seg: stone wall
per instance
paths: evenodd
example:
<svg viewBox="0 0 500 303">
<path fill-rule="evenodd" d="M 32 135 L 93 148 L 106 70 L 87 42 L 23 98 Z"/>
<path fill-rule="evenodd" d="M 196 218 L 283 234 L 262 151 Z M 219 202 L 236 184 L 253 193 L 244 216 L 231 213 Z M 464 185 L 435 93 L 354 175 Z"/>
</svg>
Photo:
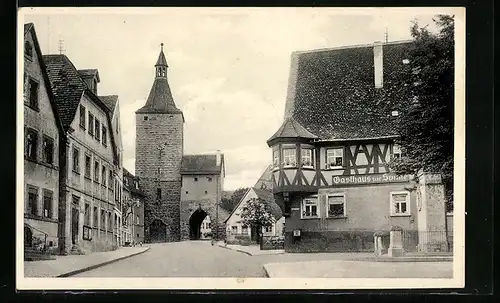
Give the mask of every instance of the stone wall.
<svg viewBox="0 0 500 303">
<path fill-rule="evenodd" d="M 290 252 L 372 252 L 374 249 L 374 231 L 351 230 L 353 231 L 302 231 L 300 239 L 298 240 L 293 236 L 293 232 L 285 232 L 285 251 Z"/>
</svg>

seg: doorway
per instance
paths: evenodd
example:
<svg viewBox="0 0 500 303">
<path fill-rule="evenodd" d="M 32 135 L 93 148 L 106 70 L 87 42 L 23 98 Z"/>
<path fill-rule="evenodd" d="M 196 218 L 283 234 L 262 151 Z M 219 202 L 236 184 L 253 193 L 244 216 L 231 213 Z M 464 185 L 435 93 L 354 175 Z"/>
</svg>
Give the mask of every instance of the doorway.
<svg viewBox="0 0 500 303">
<path fill-rule="evenodd" d="M 197 240 L 201 238 L 201 225 L 203 221 L 207 215 L 207 213 L 201 209 L 197 209 L 191 216 L 189 220 L 190 240 Z"/>
<path fill-rule="evenodd" d="M 78 234 L 79 216 L 79 210 L 73 207 L 72 210 L 72 222 L 71 227 L 72 243 L 73 245 L 77 244 Z"/>
<path fill-rule="evenodd" d="M 165 224 L 160 220 L 156 219 L 151 223 L 150 228 L 150 242 L 153 243 L 163 242 L 167 242 L 167 228 Z"/>
</svg>

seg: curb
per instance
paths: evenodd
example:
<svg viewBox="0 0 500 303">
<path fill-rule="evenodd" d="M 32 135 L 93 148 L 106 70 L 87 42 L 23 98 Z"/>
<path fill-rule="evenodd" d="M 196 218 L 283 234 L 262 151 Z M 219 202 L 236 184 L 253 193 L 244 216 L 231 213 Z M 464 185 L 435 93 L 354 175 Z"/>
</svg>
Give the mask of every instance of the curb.
<svg viewBox="0 0 500 303">
<path fill-rule="evenodd" d="M 236 251 L 242 253 L 244 253 L 250 256 L 254 256 L 250 253 L 242 250 L 237 249 L 235 250 L 236 249 L 232 249 L 222 245 L 218 245 L 219 247 L 227 249 L 232 251 Z"/>
<path fill-rule="evenodd" d="M 263 265 L 263 268 L 265 275 L 266 278 L 271 278 L 267 269 L 265 265 Z"/>
<path fill-rule="evenodd" d="M 56 276 L 57 277 L 67 277 L 72 276 L 77 274 L 95 269 L 121 260 L 135 256 L 143 253 L 149 250 L 150 248 L 151 247 L 147 247 L 145 250 L 129 255 L 125 256 L 115 259 L 104 262 L 80 269 L 72 271 Z"/>
</svg>

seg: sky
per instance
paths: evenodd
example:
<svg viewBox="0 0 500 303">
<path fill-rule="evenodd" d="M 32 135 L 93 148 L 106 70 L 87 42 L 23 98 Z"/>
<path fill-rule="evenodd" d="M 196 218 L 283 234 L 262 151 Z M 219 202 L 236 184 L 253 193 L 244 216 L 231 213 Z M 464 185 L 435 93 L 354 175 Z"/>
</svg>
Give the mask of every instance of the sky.
<svg viewBox="0 0 500 303">
<path fill-rule="evenodd" d="M 135 111 L 144 105 L 154 80 L 154 67 L 160 51 L 160 43 L 164 43 L 164 52 L 169 65 L 168 78 L 176 105 L 183 111 L 185 119 L 184 132 L 184 154 L 214 153 L 218 149 L 224 154 L 226 167 L 225 191 L 253 185 L 271 162 L 271 151 L 266 142 L 282 124 L 292 52 L 332 47 L 371 43 L 384 40 L 384 34 L 387 28 L 388 42 L 411 39 L 409 31 L 412 19 L 433 26 L 432 19 L 438 9 L 424 11 L 413 9 L 365 9 L 350 11 L 346 9 L 280 8 L 217 9 L 197 8 L 171 8 L 143 10 L 133 9 L 93 9 L 26 9 L 23 23 L 33 22 L 43 55 L 59 53 L 59 43 L 61 39 L 64 52 L 78 69 L 97 68 L 100 74 L 99 95 L 119 94 L 122 133 L 124 144 L 124 167 L 134 174 L 135 160 Z"/>
</svg>

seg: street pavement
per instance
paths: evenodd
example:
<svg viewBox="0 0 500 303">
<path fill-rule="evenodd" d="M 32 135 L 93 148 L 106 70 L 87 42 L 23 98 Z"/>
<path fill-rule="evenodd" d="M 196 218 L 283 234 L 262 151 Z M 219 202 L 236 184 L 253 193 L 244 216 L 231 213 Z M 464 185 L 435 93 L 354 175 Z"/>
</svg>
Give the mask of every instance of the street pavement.
<svg viewBox="0 0 500 303">
<path fill-rule="evenodd" d="M 449 277 L 451 268 L 451 262 L 410 262 L 406 263 L 396 262 L 352 262 L 353 257 L 361 258 L 374 255 L 369 253 L 291 253 L 251 256 L 245 253 L 221 247 L 217 245 L 212 246 L 209 241 L 187 241 L 171 243 L 149 244 L 150 249 L 144 253 L 79 274 L 72 277 L 267 277 L 263 266 L 268 264 L 268 274 L 272 277 L 304 277 L 372 277 L 378 271 L 377 277 L 392 276 L 403 273 L 404 278 L 412 278 L 412 272 L 418 272 L 416 277 Z M 325 272 L 327 266 L 321 265 L 323 261 L 334 261 L 340 268 Z M 312 262 L 317 264 L 311 267 L 299 269 L 306 262 Z M 289 262 L 303 262 L 295 265 Z M 310 270 L 310 274 L 303 272 Z M 274 273 L 269 273 L 270 268 Z M 297 269 L 303 273 L 297 273 Z"/>
</svg>

